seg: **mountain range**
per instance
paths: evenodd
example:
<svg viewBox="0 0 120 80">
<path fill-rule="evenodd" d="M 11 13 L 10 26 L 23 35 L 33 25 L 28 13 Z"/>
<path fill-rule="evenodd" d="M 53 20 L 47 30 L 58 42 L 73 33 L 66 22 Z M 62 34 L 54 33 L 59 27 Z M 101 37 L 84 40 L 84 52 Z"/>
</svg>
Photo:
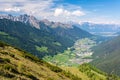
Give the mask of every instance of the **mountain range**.
<svg viewBox="0 0 120 80">
<path fill-rule="evenodd" d="M 9 15 L 1 15 L 0 18 L 0 40 L 2 40 L 10 44 L 25 50 L 29 52 L 34 53 L 34 55 L 39 56 L 37 57 L 42 57 L 46 55 L 54 55 L 60 52 L 63 52 L 68 47 L 72 46 L 77 39 L 88 37 L 92 37 L 93 35 L 75 26 L 67 24 L 65 24 L 58 22 L 51 22 L 47 20 L 38 20 L 34 17 L 29 15 L 24 14 L 26 15 L 15 16 Z"/>
<path fill-rule="evenodd" d="M 70 23 L 77 26 L 82 29 L 87 31 L 92 34 L 102 36 L 109 37 L 113 37 L 118 35 L 120 34 L 115 34 L 120 31 L 120 25 L 112 24 L 98 24 L 87 22 L 81 22 L 83 23 L 78 24 L 80 23 Z"/>
</svg>

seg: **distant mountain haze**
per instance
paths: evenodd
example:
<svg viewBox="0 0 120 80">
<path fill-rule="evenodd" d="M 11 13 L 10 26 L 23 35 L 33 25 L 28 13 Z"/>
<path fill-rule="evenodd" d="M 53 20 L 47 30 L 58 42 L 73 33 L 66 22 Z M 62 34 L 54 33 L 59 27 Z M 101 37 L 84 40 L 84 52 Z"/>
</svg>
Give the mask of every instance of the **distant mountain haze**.
<svg viewBox="0 0 120 80">
<path fill-rule="evenodd" d="M 119 34 L 115 34 L 115 33 L 120 31 L 120 25 L 112 24 L 97 24 L 86 22 L 81 22 L 83 23 L 78 24 L 80 23 L 73 23 L 71 24 L 75 25 L 80 28 L 87 31 L 92 34 L 97 35 L 109 37 L 112 37 L 113 35 L 113 37 L 118 35 Z"/>
</svg>

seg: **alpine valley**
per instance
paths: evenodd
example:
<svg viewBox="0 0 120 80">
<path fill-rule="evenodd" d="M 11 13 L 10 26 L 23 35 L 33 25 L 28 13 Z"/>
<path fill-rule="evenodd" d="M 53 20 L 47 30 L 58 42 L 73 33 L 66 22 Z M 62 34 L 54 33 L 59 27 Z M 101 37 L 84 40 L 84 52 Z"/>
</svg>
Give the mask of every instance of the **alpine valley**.
<svg viewBox="0 0 120 80">
<path fill-rule="evenodd" d="M 87 37 L 92 37 L 93 35 L 75 26 L 69 25 L 70 24 L 65 24 L 58 22 L 50 22 L 47 20 L 38 20 L 34 17 L 29 15 L 24 14 L 26 15 L 15 16 L 9 15 L 1 15 L 0 18 L 0 40 L 4 40 L 3 41 L 20 48 L 32 53 L 34 53 L 34 55 L 42 58 L 43 56 L 48 55 L 54 55 L 60 52 L 64 52 L 63 51 L 68 48 L 66 47 L 71 47 L 76 40 L 79 39 Z"/>
<path fill-rule="evenodd" d="M 46 19 L 40 20 L 31 15 L 26 14 L 18 16 L 14 16 L 10 14 L 6 15 L 0 15 L 0 80 L 120 80 L 119 75 L 120 77 L 120 70 L 119 72 L 120 67 L 119 62 L 120 64 L 119 55 L 119 47 L 120 38 L 119 36 L 115 37 L 116 36 L 108 37 L 110 38 L 100 35 L 96 35 L 91 33 L 91 31 L 87 30 L 85 32 L 85 29 L 81 28 L 82 25 L 73 24 L 57 22 L 50 21 Z M 119 31 L 119 26 L 117 26 L 118 31 L 113 31 L 114 29 L 108 30 L 115 33 L 118 35 Z M 114 25 L 110 25 L 108 26 L 112 26 Z M 86 27 L 88 27 L 87 24 Z"/>
</svg>

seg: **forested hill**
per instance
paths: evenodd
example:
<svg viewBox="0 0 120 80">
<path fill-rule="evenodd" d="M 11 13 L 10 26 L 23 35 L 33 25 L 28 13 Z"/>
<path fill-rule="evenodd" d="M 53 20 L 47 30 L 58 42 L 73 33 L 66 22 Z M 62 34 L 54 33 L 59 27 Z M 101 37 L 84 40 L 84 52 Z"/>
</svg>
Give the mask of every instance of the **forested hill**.
<svg viewBox="0 0 120 80">
<path fill-rule="evenodd" d="M 31 53 L 35 53 L 33 54 L 39 57 L 42 57 L 46 55 L 54 55 L 60 52 L 63 52 L 68 47 L 72 46 L 74 42 L 78 39 L 86 37 L 89 37 L 94 36 L 85 31 L 75 26 L 71 26 L 66 24 L 55 22 L 48 22 L 44 20 L 42 21 L 37 20 L 37 19 L 32 16 L 32 17 L 25 15 L 23 15 L 16 19 L 16 16 L 14 19 L 14 16 L 9 15 L 6 17 L 7 16 L 2 16 L 0 20 L 0 40 L 4 41 L 14 46 L 18 47 L 27 51 Z M 36 24 L 40 27 L 39 28 L 35 28 Z"/>
<path fill-rule="evenodd" d="M 120 76 L 120 63 L 119 65 L 120 61 L 120 36 L 116 37 L 113 39 L 105 42 L 101 44 L 94 48 L 94 55 L 92 55 L 96 58 L 95 59 L 92 63 L 93 64 L 99 68 L 100 69 L 109 73 L 111 73 L 116 74 Z"/>
</svg>

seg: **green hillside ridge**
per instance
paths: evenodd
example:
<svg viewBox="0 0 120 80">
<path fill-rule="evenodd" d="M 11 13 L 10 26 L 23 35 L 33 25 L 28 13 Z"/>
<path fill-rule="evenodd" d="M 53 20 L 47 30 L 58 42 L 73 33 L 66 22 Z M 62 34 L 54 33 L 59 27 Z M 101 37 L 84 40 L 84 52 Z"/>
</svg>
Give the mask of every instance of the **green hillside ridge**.
<svg viewBox="0 0 120 80">
<path fill-rule="evenodd" d="M 19 79 L 22 80 L 81 80 L 81 78 L 79 78 L 76 76 L 72 75 L 72 74 L 65 71 L 56 66 L 51 65 L 44 61 L 39 59 L 36 57 L 34 57 L 34 56 L 19 49 L 19 50 L 10 46 L 0 42 L 0 80 L 15 80 Z"/>
<path fill-rule="evenodd" d="M 26 24 L 22 22 L 17 21 L 13 21 L 9 19 L 0 19 L 0 40 L 5 41 L 5 42 L 22 49 L 28 52 L 32 53 L 36 56 L 40 57 L 41 58 L 47 55 L 48 55 L 52 56 L 62 52 L 68 48 L 66 47 L 71 47 L 77 39 L 86 38 L 84 37 L 89 37 L 94 36 L 89 33 L 75 26 L 74 26 L 71 28 L 63 28 L 66 26 L 62 25 L 62 26 L 58 24 L 57 27 L 53 28 L 52 27 L 51 25 L 47 25 L 43 22 L 41 21 L 38 23 L 40 27 L 40 29 L 38 29 L 29 24 Z M 55 24 L 56 23 L 50 22 L 51 24 Z"/>
<path fill-rule="evenodd" d="M 120 61 L 120 36 L 119 36 L 117 37 L 116 37 L 113 39 L 105 42 L 93 48 L 94 52 L 94 55 L 93 55 L 95 59 L 92 63 L 94 65 L 98 68 L 108 73 L 112 73 L 120 76 L 120 63 L 119 65 Z"/>
<path fill-rule="evenodd" d="M 100 71 L 95 68 L 94 68 L 88 64 L 84 64 L 79 66 L 79 68 L 71 67 L 62 67 L 62 69 L 56 66 L 50 64 L 42 60 L 41 60 L 34 56 L 19 49 L 11 47 L 10 45 L 5 44 L 1 42 L 0 43 L 0 80 L 19 80 L 17 79 L 24 80 L 111 80 L 107 78 L 111 78 L 113 80 L 114 77 L 114 79 L 115 80 L 119 80 L 115 75 L 115 77 L 108 76 L 107 74 Z M 115 79 L 116 78 L 118 79 Z"/>
</svg>

